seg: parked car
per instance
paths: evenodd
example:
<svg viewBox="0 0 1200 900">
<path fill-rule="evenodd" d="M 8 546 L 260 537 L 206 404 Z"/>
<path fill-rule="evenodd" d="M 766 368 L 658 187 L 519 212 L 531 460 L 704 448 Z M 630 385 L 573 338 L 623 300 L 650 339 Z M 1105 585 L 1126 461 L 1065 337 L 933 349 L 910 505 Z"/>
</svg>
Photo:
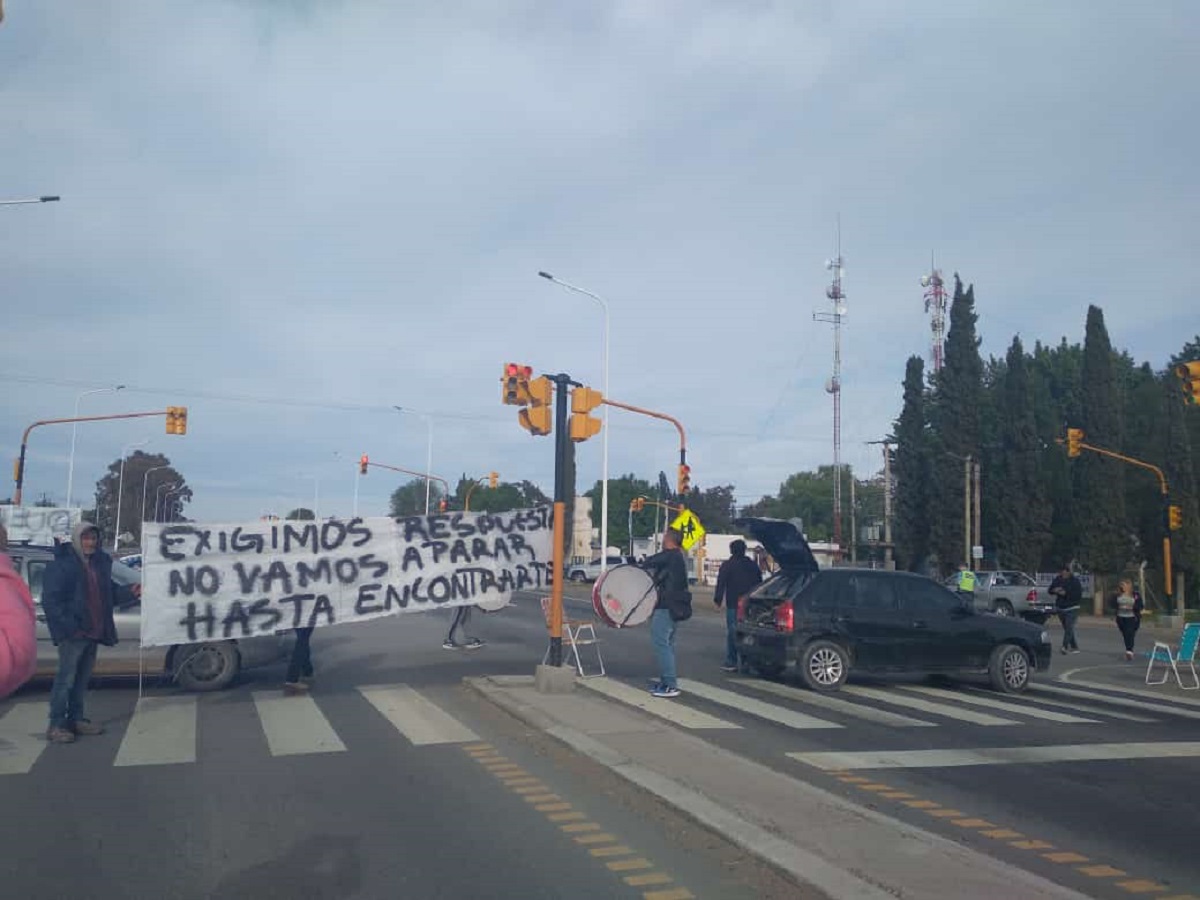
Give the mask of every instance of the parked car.
<svg viewBox="0 0 1200 900">
<path fill-rule="evenodd" d="M 1015 693 L 1026 689 L 1033 671 L 1047 671 L 1052 656 L 1049 633 L 1031 623 L 979 613 L 970 603 L 929 578 L 909 573 L 855 568 L 819 568 L 810 548 L 793 523 L 779 519 L 749 518 L 736 523 L 745 533 L 761 542 L 779 565 L 779 571 L 738 603 L 736 644 L 744 662 L 767 677 L 795 671 L 810 689 L 827 693 L 842 688 L 851 672 L 986 674 L 997 691 Z"/>
<path fill-rule="evenodd" d="M 116 607 L 113 615 L 119 642 L 114 647 L 100 647 L 94 670 L 96 676 L 138 676 L 140 662 L 144 672 L 157 676 L 167 675 L 187 691 L 213 691 L 225 688 L 244 670 L 274 663 L 290 654 L 293 637 L 290 633 L 241 639 L 164 647 L 140 648 L 141 606 L 140 590 L 141 572 L 118 560 L 113 560 Z M 37 667 L 35 678 L 54 677 L 57 667 L 57 654 L 40 607 L 45 568 L 53 558 L 53 549 L 16 544 L 8 549 L 17 570 L 30 587 L 37 611 Z"/>
<path fill-rule="evenodd" d="M 976 572 L 976 584 L 974 594 L 975 605 L 977 610 L 1009 617 L 1017 616 L 1039 625 L 1044 624 L 1054 613 L 1055 605 L 1049 597 L 1040 595 L 1034 578 L 1022 572 L 1014 570 Z M 942 583 L 952 591 L 957 587 L 958 575 L 954 574 Z"/>
<path fill-rule="evenodd" d="M 601 573 L 601 561 L 597 559 L 585 564 L 575 564 L 567 567 L 567 580 L 578 583 L 593 582 L 598 579 Z M 619 565 L 633 563 L 632 557 L 616 555 L 608 555 L 606 562 L 609 569 Z"/>
</svg>

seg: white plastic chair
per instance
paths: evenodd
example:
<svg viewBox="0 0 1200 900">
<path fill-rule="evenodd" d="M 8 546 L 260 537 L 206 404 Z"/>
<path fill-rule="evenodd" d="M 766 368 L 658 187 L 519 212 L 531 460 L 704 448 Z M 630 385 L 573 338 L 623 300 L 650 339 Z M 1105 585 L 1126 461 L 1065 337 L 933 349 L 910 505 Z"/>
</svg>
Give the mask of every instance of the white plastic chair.
<svg viewBox="0 0 1200 900">
<path fill-rule="evenodd" d="M 1149 660 L 1145 683 L 1149 685 L 1163 684 L 1167 682 L 1170 672 L 1174 672 L 1179 687 L 1184 690 L 1200 690 L 1200 677 L 1198 677 L 1194 662 L 1198 644 L 1200 644 L 1200 623 L 1189 623 L 1184 628 L 1177 651 L 1173 653 L 1169 644 L 1156 641 L 1153 650 L 1148 654 Z M 1191 685 L 1183 684 L 1179 669 L 1184 665 L 1193 680 Z M 1152 680 L 1151 675 L 1156 663 L 1163 663 L 1163 673 L 1160 679 Z"/>
<path fill-rule="evenodd" d="M 564 611 L 562 628 L 564 644 L 568 646 L 574 658 L 574 665 L 580 677 L 600 677 L 605 675 L 605 668 L 592 620 L 579 620 L 567 618 Z M 578 647 L 591 645 L 595 649 L 599 671 L 589 674 L 585 670 Z M 547 627 L 550 626 L 552 597 L 543 595 L 540 600 Z M 548 646 L 541 664 L 546 665 L 551 652 Z"/>
</svg>

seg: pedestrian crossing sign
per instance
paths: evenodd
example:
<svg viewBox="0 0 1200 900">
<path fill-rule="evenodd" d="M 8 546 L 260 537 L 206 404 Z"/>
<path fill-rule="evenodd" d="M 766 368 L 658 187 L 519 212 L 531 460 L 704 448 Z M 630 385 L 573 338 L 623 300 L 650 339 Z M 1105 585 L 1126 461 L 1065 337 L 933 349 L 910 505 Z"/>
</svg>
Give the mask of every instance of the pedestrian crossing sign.
<svg viewBox="0 0 1200 900">
<path fill-rule="evenodd" d="M 704 539 L 706 531 L 695 513 L 685 507 L 681 509 L 679 513 L 670 523 L 670 527 L 680 532 L 682 536 L 681 547 L 685 550 L 690 550 Z"/>
</svg>

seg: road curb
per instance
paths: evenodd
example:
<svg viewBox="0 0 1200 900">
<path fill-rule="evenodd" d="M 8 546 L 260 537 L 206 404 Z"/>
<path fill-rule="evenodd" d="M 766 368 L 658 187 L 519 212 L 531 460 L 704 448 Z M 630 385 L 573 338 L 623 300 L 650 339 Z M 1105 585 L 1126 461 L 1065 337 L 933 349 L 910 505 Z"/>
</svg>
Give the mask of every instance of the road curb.
<svg viewBox="0 0 1200 900">
<path fill-rule="evenodd" d="M 505 694 L 504 689 L 486 677 L 464 677 L 464 684 L 512 715 L 610 770 L 615 774 L 657 797 L 697 823 L 715 832 L 799 884 L 820 890 L 839 900 L 894 900 L 897 895 L 877 887 L 779 838 L 762 828 L 724 809 L 707 797 L 657 773 L 651 771 L 575 729 L 556 723 L 539 711 Z"/>
</svg>

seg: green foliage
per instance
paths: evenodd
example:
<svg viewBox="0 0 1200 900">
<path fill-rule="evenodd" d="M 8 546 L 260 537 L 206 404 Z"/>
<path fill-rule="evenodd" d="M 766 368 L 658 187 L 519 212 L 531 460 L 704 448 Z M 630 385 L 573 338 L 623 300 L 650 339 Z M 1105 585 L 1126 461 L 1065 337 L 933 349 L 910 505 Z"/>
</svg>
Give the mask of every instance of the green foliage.
<svg viewBox="0 0 1200 900">
<path fill-rule="evenodd" d="M 894 424 L 895 449 L 893 472 L 895 480 L 895 520 L 893 530 L 897 567 L 911 571 L 920 571 L 930 551 L 930 503 L 931 439 L 926 413 L 923 359 L 912 355 L 907 361 L 904 381 L 903 406 L 900 416 Z"/>
<path fill-rule="evenodd" d="M 389 508 L 389 515 L 396 518 L 425 514 L 426 482 L 424 478 L 413 478 L 393 491 L 390 497 Z M 431 482 L 429 490 L 429 514 L 436 514 L 439 499 L 445 494 L 439 482 Z"/>
<path fill-rule="evenodd" d="M 637 497 L 657 498 L 650 482 L 631 473 L 609 480 L 609 508 L 608 539 L 609 545 L 624 549 L 629 546 L 630 503 Z M 657 508 L 647 505 L 643 510 L 632 514 L 633 537 L 648 537 L 655 532 Z M 602 481 L 597 481 L 585 495 L 592 500 L 591 519 L 593 526 L 598 529 L 601 523 Z"/>
<path fill-rule="evenodd" d="M 291 510 L 285 517 L 286 520 L 293 521 L 310 521 L 315 520 L 315 515 L 312 509 L 302 507 Z"/>
<path fill-rule="evenodd" d="M 96 504 L 93 521 L 100 527 L 103 534 L 111 536 L 117 525 L 117 501 L 120 488 L 120 532 L 133 535 L 135 544 L 141 542 L 142 521 L 167 520 L 172 514 L 164 500 L 169 493 L 173 501 L 177 499 L 186 504 L 192 500 L 192 491 L 179 471 L 173 467 L 165 455 L 137 450 L 125 459 L 123 481 L 121 477 L 121 459 L 114 460 L 96 486 Z M 175 485 L 170 490 L 158 488 L 166 485 Z"/>
</svg>

